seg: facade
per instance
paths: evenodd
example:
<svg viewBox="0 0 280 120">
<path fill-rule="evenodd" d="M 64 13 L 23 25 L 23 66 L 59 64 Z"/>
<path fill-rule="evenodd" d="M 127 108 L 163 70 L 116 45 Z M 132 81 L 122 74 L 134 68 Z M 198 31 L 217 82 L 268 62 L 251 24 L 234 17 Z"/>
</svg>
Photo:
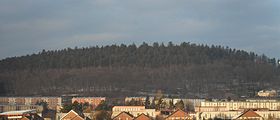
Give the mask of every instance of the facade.
<svg viewBox="0 0 280 120">
<path fill-rule="evenodd" d="M 192 120 L 193 118 L 185 112 L 179 109 L 177 110 L 167 117 L 165 120 Z"/>
<path fill-rule="evenodd" d="M 153 109 L 145 109 L 145 106 L 114 106 L 112 109 L 112 117 L 114 117 L 121 113 L 122 112 L 126 112 L 132 115 L 133 116 L 138 116 L 142 114 L 144 114 L 153 118 L 157 117 L 155 116 L 159 114 L 160 113 L 155 111 L 157 110 Z"/>
<path fill-rule="evenodd" d="M 207 101 L 201 102 L 201 104 L 200 106 L 196 106 L 195 109 L 196 112 L 202 112 L 219 111 L 238 111 L 246 109 L 255 109 L 272 110 L 280 110 L 280 101 L 274 100 L 247 100 L 245 101 Z"/>
<path fill-rule="evenodd" d="M 209 112 L 199 112 L 196 114 L 196 118 L 199 120 L 208 119 L 212 118 L 211 119 L 217 118 L 226 119 L 236 119 L 243 114 L 244 114 L 244 111 L 213 111 Z M 270 118 L 279 119 L 280 119 L 280 111 L 271 111 L 263 110 L 265 111 L 259 110 L 253 111 L 256 113 L 260 116 L 263 118 L 262 119 L 266 120 Z M 244 117 L 240 117 L 239 119 L 243 119 L 246 117 L 242 116 Z M 251 108 L 250 110 L 252 110 Z M 245 111 L 247 111 L 246 109 Z"/>
<path fill-rule="evenodd" d="M 61 97 L 0 97 L 0 105 L 36 105 L 40 102 L 45 102 L 47 103 L 49 108 L 55 110 L 59 110 L 57 109 L 61 107 Z"/>
<path fill-rule="evenodd" d="M 76 100 L 78 103 L 86 103 L 86 102 L 90 104 L 91 106 L 92 104 L 93 109 L 97 107 L 101 102 L 101 101 L 105 101 L 107 99 L 104 97 L 74 97 L 72 98 L 72 102 L 73 104 Z"/>
<path fill-rule="evenodd" d="M 196 115 L 197 120 L 204 120 L 217 118 L 226 119 L 232 119 L 237 116 L 241 114 L 243 112 L 241 111 L 208 111 L 204 112 L 197 112 Z"/>
<path fill-rule="evenodd" d="M 252 115 L 259 114 L 250 118 L 251 119 L 262 119 L 275 118 L 280 119 L 280 102 L 276 100 L 247 100 L 245 101 L 208 101 L 202 102 L 200 106 L 196 106 L 195 109 L 196 113 L 196 117 L 198 120 L 205 119 L 212 119 L 216 118 L 227 119 L 238 119 L 236 118 L 243 119 L 249 119 L 249 117 L 246 118 L 246 115 Z M 243 114 L 243 117 L 239 117 L 242 116 Z M 247 111 L 248 113 L 245 112 Z"/>
</svg>

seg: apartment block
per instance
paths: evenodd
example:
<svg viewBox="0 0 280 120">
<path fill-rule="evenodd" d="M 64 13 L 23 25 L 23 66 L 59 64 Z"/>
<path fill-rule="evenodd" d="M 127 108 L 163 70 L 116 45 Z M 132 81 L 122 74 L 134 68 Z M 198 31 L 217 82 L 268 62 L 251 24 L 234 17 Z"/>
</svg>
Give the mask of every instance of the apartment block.
<svg viewBox="0 0 280 120">
<path fill-rule="evenodd" d="M 62 101 L 61 97 L 0 97 L 0 105 L 36 105 L 41 102 L 45 102 L 47 103 L 49 108 L 55 110 L 56 110 L 61 107 L 61 101 Z"/>
</svg>

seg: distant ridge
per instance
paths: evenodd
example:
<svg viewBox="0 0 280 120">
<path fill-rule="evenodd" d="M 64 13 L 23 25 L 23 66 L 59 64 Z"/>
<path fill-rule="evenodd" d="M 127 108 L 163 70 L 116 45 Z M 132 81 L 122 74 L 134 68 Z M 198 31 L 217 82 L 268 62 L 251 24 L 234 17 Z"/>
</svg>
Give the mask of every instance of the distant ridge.
<svg viewBox="0 0 280 120">
<path fill-rule="evenodd" d="M 126 95 L 132 94 L 145 95 L 150 92 L 160 89 L 169 94 L 182 96 L 205 97 L 219 94 L 236 97 L 241 96 L 254 96 L 254 92 L 261 89 L 277 87 L 279 84 L 279 68 L 277 67 L 275 58 L 269 58 L 264 55 L 260 56 L 252 52 L 247 52 L 243 50 L 238 50 L 220 46 L 215 46 L 199 45 L 185 42 L 177 45 L 170 42 L 166 45 L 157 43 L 151 45 L 144 43 L 138 46 L 134 44 L 126 45 L 123 44 L 98 47 L 76 48 L 73 49 L 69 48 L 61 50 L 45 51 L 35 54 L 18 57 L 7 58 L 0 61 L 0 95 L 36 95 L 40 94 L 53 95 L 57 95 L 65 93 L 93 94 L 110 96 L 119 94 Z M 27 86 L 32 88 L 26 90 L 22 90 Z"/>
</svg>

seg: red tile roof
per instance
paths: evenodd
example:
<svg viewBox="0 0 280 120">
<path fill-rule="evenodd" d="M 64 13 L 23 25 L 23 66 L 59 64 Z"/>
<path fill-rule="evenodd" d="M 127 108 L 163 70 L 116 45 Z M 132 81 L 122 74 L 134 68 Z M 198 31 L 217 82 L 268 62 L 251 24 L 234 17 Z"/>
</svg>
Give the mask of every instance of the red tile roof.
<svg viewBox="0 0 280 120">
<path fill-rule="evenodd" d="M 134 120 L 151 120 L 151 118 L 146 115 L 142 113 L 142 114 L 135 118 Z"/>
<path fill-rule="evenodd" d="M 176 118 L 180 117 L 182 119 L 187 119 L 185 118 L 191 119 L 191 116 L 187 114 L 187 113 L 180 109 L 177 110 L 170 115 L 165 119 L 169 120 L 168 119 Z"/>
<path fill-rule="evenodd" d="M 248 110 L 244 112 L 235 119 L 246 118 L 263 118 L 261 116 L 251 109 Z"/>
<path fill-rule="evenodd" d="M 68 112 L 65 116 L 60 119 L 62 120 L 85 120 L 80 116 L 73 110 L 72 110 Z"/>
<path fill-rule="evenodd" d="M 134 116 L 126 112 L 121 112 L 121 113 L 114 117 L 113 120 L 133 120 L 134 117 L 132 117 Z"/>
</svg>

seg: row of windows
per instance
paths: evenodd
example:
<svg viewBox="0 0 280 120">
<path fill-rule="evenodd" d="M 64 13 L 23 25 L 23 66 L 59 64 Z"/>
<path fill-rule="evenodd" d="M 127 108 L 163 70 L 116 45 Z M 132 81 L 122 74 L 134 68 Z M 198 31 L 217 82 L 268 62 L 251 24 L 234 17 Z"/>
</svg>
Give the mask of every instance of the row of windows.
<svg viewBox="0 0 280 120">
<path fill-rule="evenodd" d="M 280 102 L 232 102 L 234 103 L 227 102 L 229 103 L 223 102 L 214 103 L 212 102 L 210 103 L 208 102 L 207 102 L 203 104 L 202 102 L 202 106 L 218 106 L 233 105 L 239 105 L 241 104 L 245 105 L 243 104 L 250 105 L 257 104 L 260 105 L 258 104 L 265 105 L 272 105 L 270 104 L 275 105 L 280 105 Z"/>
<path fill-rule="evenodd" d="M 227 114 L 229 115 L 218 113 L 220 114 L 205 114 L 201 116 L 204 118 L 213 118 L 217 117 L 222 118 L 231 118 L 239 114 Z M 276 118 L 280 118 L 280 117 L 279 113 L 263 113 L 265 114 L 259 113 L 262 117 L 267 118 L 271 117 Z"/>
<path fill-rule="evenodd" d="M 228 104 L 222 103 L 207 103 L 203 105 L 202 103 L 202 107 L 205 106 L 211 107 L 215 107 L 216 105 L 216 107 L 220 106 L 221 107 L 234 108 L 238 109 L 239 108 L 268 108 L 274 110 L 278 109 L 280 105 L 280 103 L 226 103 Z"/>
<path fill-rule="evenodd" d="M 140 108 L 115 108 L 114 111 L 139 111 L 143 109 Z"/>
</svg>

